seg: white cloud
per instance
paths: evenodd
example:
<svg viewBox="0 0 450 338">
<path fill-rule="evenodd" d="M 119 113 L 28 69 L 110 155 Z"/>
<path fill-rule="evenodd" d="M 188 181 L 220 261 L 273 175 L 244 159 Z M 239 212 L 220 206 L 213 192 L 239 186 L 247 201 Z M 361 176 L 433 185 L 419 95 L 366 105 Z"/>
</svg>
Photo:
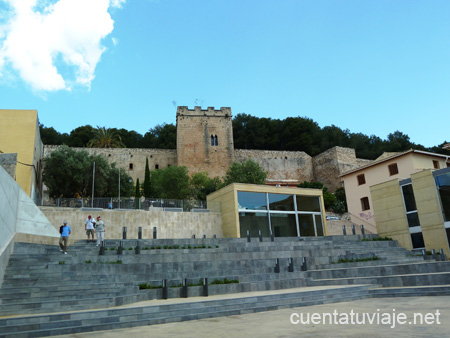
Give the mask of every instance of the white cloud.
<svg viewBox="0 0 450 338">
<path fill-rule="evenodd" d="M 9 67 L 17 71 L 21 78 L 36 90 L 41 91 L 70 90 L 73 84 L 89 87 L 95 76 L 95 68 L 105 50 L 101 43 L 104 38 L 112 32 L 114 23 L 108 11 L 110 7 L 121 7 L 125 0 L 60 0 L 55 2 L 32 0 L 2 0 L 10 5 L 10 14 L 6 24 L 0 27 L 0 77 L 3 70 Z"/>
</svg>

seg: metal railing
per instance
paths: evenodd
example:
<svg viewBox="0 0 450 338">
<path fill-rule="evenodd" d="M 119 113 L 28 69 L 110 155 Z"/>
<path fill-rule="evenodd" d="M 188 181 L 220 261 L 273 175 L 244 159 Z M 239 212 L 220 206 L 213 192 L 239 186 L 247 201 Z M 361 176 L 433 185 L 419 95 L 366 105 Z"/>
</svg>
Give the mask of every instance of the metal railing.
<svg viewBox="0 0 450 338">
<path fill-rule="evenodd" d="M 215 212 L 220 211 L 220 202 L 213 202 L 207 203 L 207 201 L 189 200 L 166 199 L 146 198 L 134 199 L 136 198 L 121 198 L 120 201 L 117 197 L 113 198 L 93 198 L 95 199 L 89 198 L 62 198 L 43 200 L 41 204 L 43 206 L 78 208 L 95 208 L 119 210 L 149 210 L 152 208 L 160 208 L 166 211 L 182 211 L 187 212 L 194 211 L 205 211 L 210 210 Z"/>
</svg>

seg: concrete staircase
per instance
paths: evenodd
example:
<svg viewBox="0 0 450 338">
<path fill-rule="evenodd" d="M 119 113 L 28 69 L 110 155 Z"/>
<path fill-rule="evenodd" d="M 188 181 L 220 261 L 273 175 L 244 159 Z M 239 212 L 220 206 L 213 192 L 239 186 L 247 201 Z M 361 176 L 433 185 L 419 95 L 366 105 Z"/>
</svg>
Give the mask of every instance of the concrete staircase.
<svg viewBox="0 0 450 338">
<path fill-rule="evenodd" d="M 422 257 L 414 256 L 391 241 L 361 241 L 361 236 L 333 236 L 321 238 L 276 238 L 274 242 L 266 238 L 261 242 L 254 238 L 249 244 L 245 239 L 191 239 L 139 240 L 140 253 L 136 255 L 137 240 L 125 240 L 123 253 L 118 255 L 119 240 L 107 240 L 105 255 L 99 255 L 99 248 L 92 243 L 78 242 L 68 248 L 68 255 L 62 255 L 58 247 L 20 243 L 16 243 L 14 253 L 9 260 L 0 294 L 0 337 L 13 336 L 33 337 L 101 330 L 254 312 L 374 297 L 433 295 L 450 294 L 450 262 L 424 261 Z M 367 253 L 378 256 L 379 260 L 351 263 L 333 264 L 342 255 L 359 256 Z M 185 277 L 192 286 L 188 287 L 188 298 L 179 298 L 184 295 L 180 285 Z M 212 280 L 239 280 L 235 283 L 211 285 Z M 166 280 L 168 300 L 163 300 L 163 291 L 159 286 Z M 204 288 L 201 284 L 208 277 L 208 298 L 204 296 Z M 139 284 L 151 285 L 153 289 L 140 289 Z M 307 271 L 302 271 L 303 257 L 306 261 Z M 279 262 L 279 272 L 274 271 L 277 258 Z M 176 299 L 177 304 L 167 304 Z"/>
</svg>

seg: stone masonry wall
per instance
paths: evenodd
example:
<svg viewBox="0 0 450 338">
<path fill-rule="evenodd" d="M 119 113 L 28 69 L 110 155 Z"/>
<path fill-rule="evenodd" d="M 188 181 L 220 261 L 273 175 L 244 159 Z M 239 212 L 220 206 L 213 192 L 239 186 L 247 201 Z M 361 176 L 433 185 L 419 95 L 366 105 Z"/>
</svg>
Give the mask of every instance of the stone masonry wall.
<svg viewBox="0 0 450 338">
<path fill-rule="evenodd" d="M 122 227 L 127 226 L 127 239 L 138 238 L 138 228 L 142 227 L 144 239 L 148 239 L 153 238 L 153 227 L 157 227 L 158 238 L 192 238 L 192 235 L 196 235 L 196 238 L 200 238 L 204 235 L 211 239 L 215 235 L 219 238 L 223 238 L 221 213 L 172 212 L 164 211 L 158 208 L 151 208 L 150 211 L 139 210 L 121 211 L 113 210 L 91 211 L 83 211 L 79 209 L 67 208 L 45 207 L 40 207 L 40 209 L 57 230 L 65 219 L 73 232 L 70 236 L 70 241 L 83 240 L 87 239 L 85 231 L 85 222 L 88 216 L 91 215 L 96 218 L 99 214 L 105 223 L 106 227 L 105 239 L 122 239 Z"/>
<path fill-rule="evenodd" d="M 365 164 L 371 163 L 371 160 L 362 160 L 356 158 L 355 150 L 351 148 L 338 147 L 334 147 L 318 155 L 313 158 L 314 174 L 314 178 L 315 180 L 323 183 L 333 193 L 337 188 L 341 187 L 341 180 L 339 176 L 346 171 L 354 169 Z"/>
<path fill-rule="evenodd" d="M 177 108 L 177 162 L 179 166 L 186 166 L 191 174 L 199 172 L 207 172 L 210 177 L 223 177 L 226 173 L 227 168 L 234 162 L 234 152 L 231 109 L 227 107 L 223 107 L 216 111 L 213 107 L 208 107 L 207 110 L 201 110 L 201 107 L 195 107 L 193 110 L 183 106 Z"/>
<path fill-rule="evenodd" d="M 304 152 L 282 151 L 250 150 L 235 150 L 235 161 L 244 162 L 249 159 L 250 159 L 258 163 L 262 168 L 268 172 L 267 179 L 268 183 L 275 182 L 273 183 L 283 184 L 296 185 L 304 181 L 311 181 L 313 177 L 312 157 Z"/>
<path fill-rule="evenodd" d="M 168 168 L 166 167 L 176 165 L 176 150 L 167 149 L 123 148 L 72 148 L 75 150 L 84 150 L 91 154 L 96 154 L 101 155 L 110 163 L 115 162 L 120 169 L 126 171 L 133 179 L 135 183 L 137 178 L 139 178 L 141 184 L 143 183 L 145 174 L 145 168 L 146 158 L 148 158 L 150 170 Z M 51 152 L 55 151 L 59 146 L 45 146 L 44 151 L 44 157 L 50 156 Z"/>
<path fill-rule="evenodd" d="M 16 173 L 17 157 L 17 153 L 10 153 L 6 154 L 2 153 L 0 155 L 0 166 L 2 166 L 11 177 L 16 178 Z"/>
</svg>

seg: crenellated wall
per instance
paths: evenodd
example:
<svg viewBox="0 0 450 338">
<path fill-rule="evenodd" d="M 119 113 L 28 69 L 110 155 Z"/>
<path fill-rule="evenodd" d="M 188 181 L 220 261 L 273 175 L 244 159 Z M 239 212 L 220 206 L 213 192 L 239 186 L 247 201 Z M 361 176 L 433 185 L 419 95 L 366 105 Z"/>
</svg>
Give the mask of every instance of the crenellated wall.
<svg viewBox="0 0 450 338">
<path fill-rule="evenodd" d="M 156 149 L 134 148 L 72 148 L 76 151 L 82 150 L 86 151 L 90 154 L 102 155 L 110 164 L 114 162 L 132 178 L 135 182 L 138 177 L 141 183 L 143 183 L 145 175 L 145 167 L 146 159 L 148 158 L 150 170 L 167 168 L 169 166 L 173 166 L 177 164 L 176 160 L 177 154 L 176 150 L 168 149 Z M 49 156 L 55 150 L 60 146 L 45 146 L 45 157 Z"/>
</svg>

